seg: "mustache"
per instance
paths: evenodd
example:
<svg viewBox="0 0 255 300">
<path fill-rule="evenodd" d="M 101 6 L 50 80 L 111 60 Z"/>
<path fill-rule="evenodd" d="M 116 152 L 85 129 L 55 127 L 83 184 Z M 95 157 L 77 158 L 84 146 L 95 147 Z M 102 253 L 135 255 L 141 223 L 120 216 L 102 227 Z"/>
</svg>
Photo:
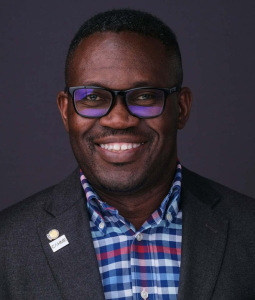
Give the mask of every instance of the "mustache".
<svg viewBox="0 0 255 300">
<path fill-rule="evenodd" d="M 99 132 L 94 133 L 96 134 L 91 134 L 86 138 L 90 141 L 92 141 L 95 139 L 105 138 L 106 137 L 118 135 L 119 136 L 123 136 L 127 135 L 130 136 L 130 135 L 139 137 L 143 137 L 149 139 L 153 138 L 153 134 L 146 132 L 142 132 L 142 131 L 135 128 L 129 127 L 131 128 L 121 129 L 105 128 Z"/>
</svg>

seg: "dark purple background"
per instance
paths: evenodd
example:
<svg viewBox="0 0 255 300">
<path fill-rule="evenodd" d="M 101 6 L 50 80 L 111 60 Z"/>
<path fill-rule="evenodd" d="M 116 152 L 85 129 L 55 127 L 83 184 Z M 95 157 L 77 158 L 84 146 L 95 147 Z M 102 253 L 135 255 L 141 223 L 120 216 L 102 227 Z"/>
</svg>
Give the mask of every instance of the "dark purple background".
<svg viewBox="0 0 255 300">
<path fill-rule="evenodd" d="M 255 173 L 254 156 L 255 150 L 254 127 L 254 63 L 255 47 L 254 40 L 255 18 L 255 1 L 224 1 L 220 0 L 208 1 L 129 0 L 57 1 L 16 1 L 6 0 L 1 2 L 0 17 L 1 51 L 0 55 L 1 89 L 0 129 L 1 135 L 0 160 L 1 166 L 1 199 L 0 208 L 6 207 L 60 180 L 75 168 L 76 164 L 55 103 L 56 93 L 64 87 L 63 77 L 64 61 L 69 41 L 83 21 L 97 12 L 112 8 L 128 7 L 140 9 L 154 13 L 169 25 L 177 34 L 183 56 L 184 72 L 184 84 L 192 89 L 194 96 L 193 111 L 188 125 L 179 135 L 179 156 L 182 163 L 195 171 L 248 195 L 255 196 Z"/>
</svg>

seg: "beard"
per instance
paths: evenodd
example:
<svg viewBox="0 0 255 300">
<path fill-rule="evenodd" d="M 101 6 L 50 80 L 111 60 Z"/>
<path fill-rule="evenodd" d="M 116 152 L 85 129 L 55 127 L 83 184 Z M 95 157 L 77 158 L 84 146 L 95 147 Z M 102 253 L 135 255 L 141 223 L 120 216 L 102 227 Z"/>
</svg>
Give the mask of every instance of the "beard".
<svg viewBox="0 0 255 300">
<path fill-rule="evenodd" d="M 163 151 L 158 150 L 157 145 L 155 150 L 155 139 L 157 142 L 157 133 L 153 131 L 149 133 L 140 133 L 132 127 L 124 130 L 107 130 L 100 134 L 86 134 L 79 139 L 77 137 L 70 135 L 70 142 L 77 161 L 84 174 L 96 192 L 108 194 L 124 195 L 130 195 L 141 192 L 145 189 L 151 188 L 169 172 L 171 161 L 176 158 L 176 137 L 173 138 L 168 141 L 169 147 Z M 97 158 L 94 140 L 98 138 L 115 135 L 116 133 L 118 136 L 128 134 L 134 136 L 140 136 L 145 137 L 148 142 L 148 145 L 142 159 L 136 163 L 114 163 L 108 164 Z"/>
</svg>

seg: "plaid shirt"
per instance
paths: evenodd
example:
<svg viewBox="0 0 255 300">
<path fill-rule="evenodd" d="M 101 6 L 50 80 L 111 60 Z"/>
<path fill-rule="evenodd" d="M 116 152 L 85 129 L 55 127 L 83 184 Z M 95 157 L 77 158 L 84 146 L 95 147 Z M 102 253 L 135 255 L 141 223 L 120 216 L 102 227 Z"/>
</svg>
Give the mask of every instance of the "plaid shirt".
<svg viewBox="0 0 255 300">
<path fill-rule="evenodd" d="M 180 272 L 181 252 L 182 230 L 182 213 L 179 209 L 180 194 L 181 186 L 181 165 L 178 164 L 173 182 L 169 192 L 162 202 L 160 206 L 142 226 L 137 232 L 134 226 L 121 216 L 116 209 L 101 201 L 97 194 L 95 193 L 82 172 L 80 176 L 81 182 L 85 192 L 87 200 L 87 205 L 90 216 L 90 224 L 93 241 L 96 253 L 103 286 L 106 299 L 153 299 L 157 300 L 166 299 L 177 299 Z"/>
</svg>

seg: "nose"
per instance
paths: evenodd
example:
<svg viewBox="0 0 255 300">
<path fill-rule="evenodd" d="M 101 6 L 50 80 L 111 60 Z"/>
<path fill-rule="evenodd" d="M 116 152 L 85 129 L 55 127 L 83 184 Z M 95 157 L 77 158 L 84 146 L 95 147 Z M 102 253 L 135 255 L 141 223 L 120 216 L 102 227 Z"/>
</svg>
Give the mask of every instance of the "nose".
<svg viewBox="0 0 255 300">
<path fill-rule="evenodd" d="M 101 117 L 99 120 L 100 125 L 102 126 L 109 127 L 115 129 L 125 129 L 131 127 L 137 126 L 139 122 L 140 121 L 138 117 L 132 116 L 128 111 L 121 96 L 117 96 L 116 101 L 110 112 L 105 116 Z"/>
</svg>

